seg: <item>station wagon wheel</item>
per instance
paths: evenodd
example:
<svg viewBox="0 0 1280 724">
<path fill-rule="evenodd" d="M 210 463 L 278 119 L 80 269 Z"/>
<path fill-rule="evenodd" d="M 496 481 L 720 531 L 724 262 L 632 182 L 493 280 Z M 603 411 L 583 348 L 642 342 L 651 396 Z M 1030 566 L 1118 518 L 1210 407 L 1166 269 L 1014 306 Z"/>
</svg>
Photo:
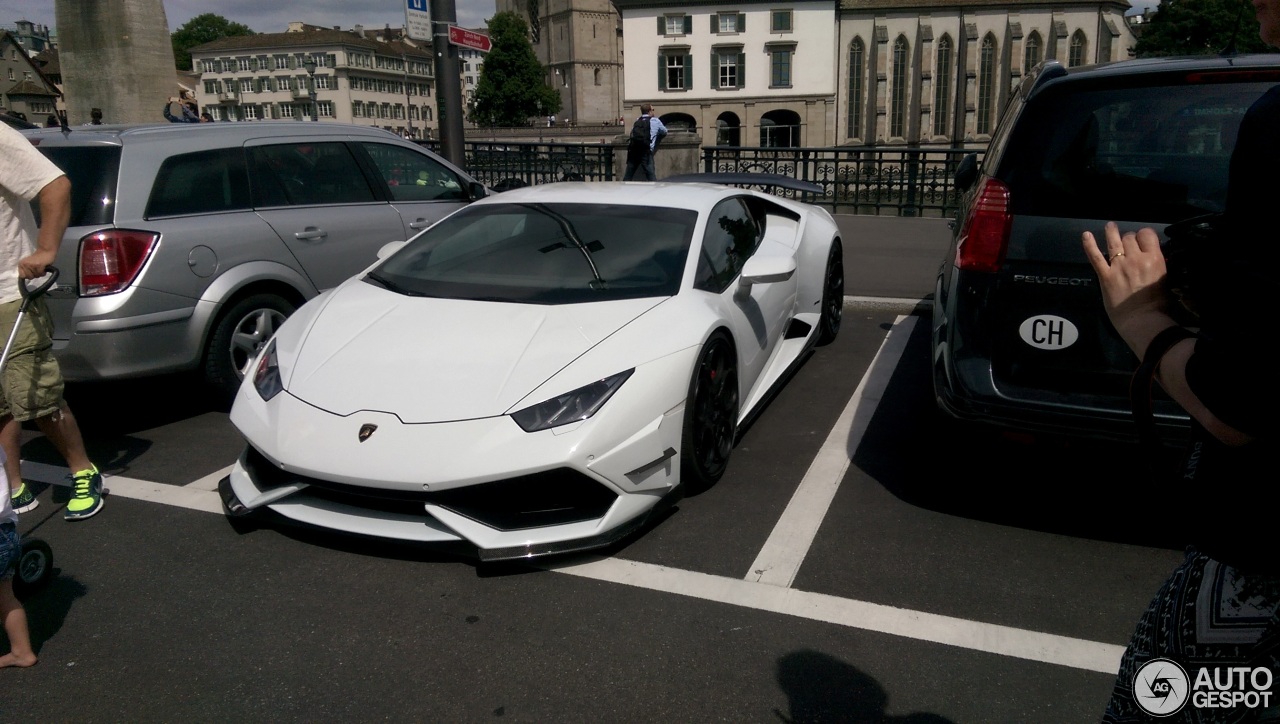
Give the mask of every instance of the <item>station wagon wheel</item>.
<svg viewBox="0 0 1280 724">
<path fill-rule="evenodd" d="M 842 256 L 842 245 L 838 239 L 833 239 L 824 278 L 823 296 L 817 344 L 828 344 L 836 338 L 841 324 L 844 300 L 844 278 Z"/>
<path fill-rule="evenodd" d="M 271 294 L 257 294 L 239 300 L 226 309 L 215 324 L 206 355 L 205 372 L 208 382 L 229 397 L 234 396 L 242 379 L 248 373 L 258 353 L 284 321 L 296 308 L 290 301 Z"/>
<path fill-rule="evenodd" d="M 687 491 L 694 493 L 703 491 L 716 483 L 723 474 L 736 441 L 739 397 L 735 350 L 727 335 L 718 331 L 705 344 L 692 377 L 685 412 L 681 454 L 682 461 L 681 476 Z"/>
</svg>

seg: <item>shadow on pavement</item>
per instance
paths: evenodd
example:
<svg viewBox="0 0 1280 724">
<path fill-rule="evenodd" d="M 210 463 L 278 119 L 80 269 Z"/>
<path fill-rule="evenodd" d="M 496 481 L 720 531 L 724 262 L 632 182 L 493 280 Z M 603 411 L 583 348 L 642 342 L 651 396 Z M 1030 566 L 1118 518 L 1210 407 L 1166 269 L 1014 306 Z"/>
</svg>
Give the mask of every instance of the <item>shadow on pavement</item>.
<svg viewBox="0 0 1280 724">
<path fill-rule="evenodd" d="M 958 422 L 939 411 L 934 400 L 929 358 L 929 329 L 927 323 L 916 327 L 852 462 L 904 503 L 934 511 L 997 524 L 1104 541 L 1180 549 L 1183 544 L 1163 521 L 1161 513 L 1169 502 L 1153 482 L 1147 451 L 1133 444 L 1047 436 L 1011 436 L 983 426 Z"/>
<path fill-rule="evenodd" d="M 199 376 L 192 374 L 174 374 L 126 380 L 76 383 L 68 383 L 64 396 L 76 419 L 90 457 L 102 472 L 111 475 L 129 475 L 134 463 L 153 447 L 150 432 L 209 414 L 223 416 L 230 410 L 230 403 L 212 392 Z M 42 435 L 34 421 L 23 424 L 22 458 L 26 460 L 60 466 L 66 463 L 49 440 Z"/>
<path fill-rule="evenodd" d="M 784 655 L 777 664 L 777 679 L 789 702 L 789 712 L 773 711 L 780 721 L 798 724 L 825 722 L 854 722 L 870 724 L 947 724 L 950 720 L 936 714 L 914 713 L 904 716 L 889 716 L 886 712 L 889 697 L 882 685 L 873 678 L 851 665 L 824 653 L 810 650 L 801 650 Z"/>
</svg>

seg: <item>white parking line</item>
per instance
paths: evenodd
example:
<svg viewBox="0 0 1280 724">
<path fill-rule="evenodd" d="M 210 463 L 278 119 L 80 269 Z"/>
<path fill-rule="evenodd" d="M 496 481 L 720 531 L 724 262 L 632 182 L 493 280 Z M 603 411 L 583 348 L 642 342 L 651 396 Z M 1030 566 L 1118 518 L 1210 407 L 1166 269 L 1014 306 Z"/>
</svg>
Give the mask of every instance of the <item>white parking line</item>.
<svg viewBox="0 0 1280 724">
<path fill-rule="evenodd" d="M 917 321 L 916 317 L 899 316 L 853 394 L 746 575 L 744 580 L 784 587 L 790 587 L 812 543 L 894 371 Z"/>
<path fill-rule="evenodd" d="M 939 644 L 1107 674 L 1116 673 L 1123 650 L 1121 646 L 911 610 L 789 588 L 887 384 L 917 319 L 899 317 L 769 538 L 746 580 L 671 568 L 617 558 L 604 558 L 578 563 L 543 563 L 542 569 L 599 581 L 621 584 Z M 180 487 L 120 476 L 103 476 L 111 495 L 217 514 L 224 512 L 215 485 L 229 467 Z M 33 482 L 67 485 L 68 468 L 22 461 L 22 477 Z"/>
<path fill-rule="evenodd" d="M 604 558 L 585 563 L 542 566 L 546 569 L 581 577 L 681 595 L 912 639 L 1108 674 L 1116 674 L 1124 648 L 1120 646 L 945 616 L 776 586 L 614 558 Z"/>
<path fill-rule="evenodd" d="M 221 514 L 223 510 L 219 496 L 211 490 L 203 490 L 193 486 L 176 486 L 120 476 L 104 476 L 104 488 L 109 489 L 109 496 L 128 498 L 205 512 Z M 68 486 L 67 476 L 69 472 L 67 468 L 22 460 L 21 465 L 23 478 L 29 481 Z"/>
<path fill-rule="evenodd" d="M 235 465 L 230 465 L 222 469 L 214 472 L 186 485 L 183 487 L 194 489 L 212 491 L 216 491 L 219 481 L 230 474 Z"/>
</svg>

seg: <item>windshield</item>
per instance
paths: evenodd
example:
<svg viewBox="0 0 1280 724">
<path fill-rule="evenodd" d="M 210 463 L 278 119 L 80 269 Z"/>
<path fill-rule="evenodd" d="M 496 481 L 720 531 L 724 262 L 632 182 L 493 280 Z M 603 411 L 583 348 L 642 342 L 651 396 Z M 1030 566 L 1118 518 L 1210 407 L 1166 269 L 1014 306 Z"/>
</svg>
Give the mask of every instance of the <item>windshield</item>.
<svg viewBox="0 0 1280 724">
<path fill-rule="evenodd" d="M 538 304 L 562 304 L 674 295 L 678 291 L 697 215 L 695 211 L 636 206 L 571 203 L 530 204 L 471 205 L 424 232 L 368 275 L 366 281 L 405 295 Z"/>
</svg>

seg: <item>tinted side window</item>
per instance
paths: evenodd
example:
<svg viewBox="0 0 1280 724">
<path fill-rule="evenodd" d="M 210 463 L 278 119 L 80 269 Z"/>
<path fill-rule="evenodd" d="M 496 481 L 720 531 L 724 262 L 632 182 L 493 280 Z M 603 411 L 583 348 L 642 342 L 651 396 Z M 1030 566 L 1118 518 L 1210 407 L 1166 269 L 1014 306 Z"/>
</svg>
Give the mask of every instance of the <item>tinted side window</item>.
<svg viewBox="0 0 1280 724">
<path fill-rule="evenodd" d="M 243 210 L 251 208 L 248 176 L 242 149 L 232 148 L 196 152 L 174 156 L 165 160 L 158 173 L 147 204 L 145 216 L 151 218 Z"/>
<path fill-rule="evenodd" d="M 111 223 L 115 203 L 118 171 L 121 149 L 117 146 L 73 147 L 43 146 L 38 149 L 66 174 L 71 183 L 71 214 L 69 226 L 91 226 Z M 38 217 L 38 202 L 34 206 Z"/>
<path fill-rule="evenodd" d="M 362 144 L 390 189 L 394 201 L 467 200 L 467 193 L 456 174 L 424 153 L 420 153 L 408 148 L 389 144 L 367 142 Z"/>
<path fill-rule="evenodd" d="M 1171 221 L 1224 208 L 1229 161 L 1243 113 L 1271 86 L 1266 83 L 1223 83 L 1219 84 L 1073 89 L 1065 85 L 1030 102 L 1018 123 L 999 173 L 1010 184 L 1013 213 L 1074 218 L 1144 221 Z"/>
<path fill-rule="evenodd" d="M 294 143 L 254 147 L 250 149 L 250 160 L 254 177 L 254 205 L 258 207 L 361 203 L 375 201 L 375 196 L 351 152 L 343 142 L 324 143 Z"/>
<path fill-rule="evenodd" d="M 741 200 L 735 198 L 720 202 L 709 214 L 695 277 L 695 288 L 718 293 L 726 289 L 738 275 L 743 264 L 753 254 L 760 239 L 760 227 Z"/>
</svg>

